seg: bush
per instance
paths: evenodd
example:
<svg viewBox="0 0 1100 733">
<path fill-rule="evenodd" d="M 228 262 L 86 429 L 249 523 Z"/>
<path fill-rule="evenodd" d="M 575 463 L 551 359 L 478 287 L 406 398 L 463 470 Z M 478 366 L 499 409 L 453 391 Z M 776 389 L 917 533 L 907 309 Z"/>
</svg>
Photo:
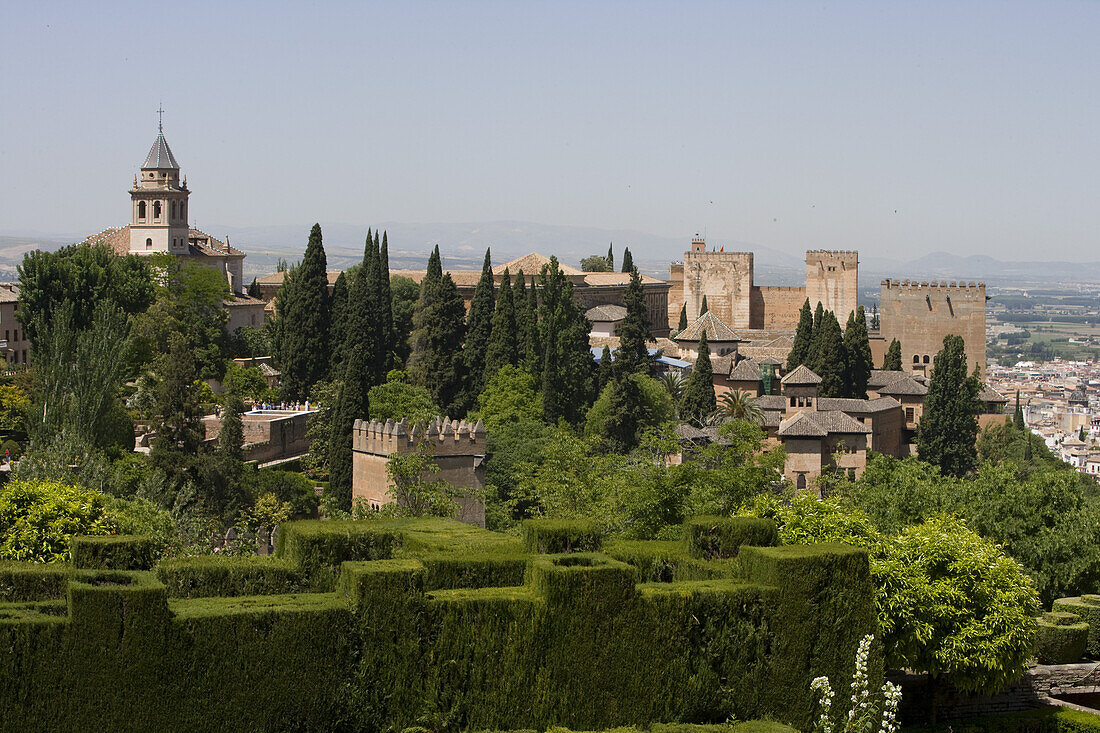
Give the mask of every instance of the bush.
<svg viewBox="0 0 1100 733">
<path fill-rule="evenodd" d="M 742 545 L 763 546 L 774 546 L 778 544 L 777 525 L 769 519 L 753 517 L 695 517 L 685 522 L 685 539 L 691 556 L 708 559 L 736 557 Z"/>
<path fill-rule="evenodd" d="M 126 535 L 98 536 L 84 536 L 74 537 L 72 541 L 72 560 L 74 567 L 82 569 L 143 570 L 152 569 L 158 554 L 158 544 L 153 538 L 145 536 Z"/>
<path fill-rule="evenodd" d="M 115 527 L 115 520 L 108 512 L 107 497 L 102 493 L 57 481 L 20 479 L 16 477 L 0 488 L 0 559 L 45 562 L 65 561 L 69 558 L 71 537 L 75 535 L 108 535 Z"/>
<path fill-rule="evenodd" d="M 1100 657 L 1100 595 L 1088 594 L 1083 596 L 1058 599 L 1052 605 L 1053 611 L 1078 615 L 1087 624 L 1088 628 L 1085 653 L 1092 657 Z"/>
<path fill-rule="evenodd" d="M 523 522 L 523 531 L 526 552 L 534 554 L 549 554 L 597 551 L 602 547 L 602 533 L 594 522 L 583 520 L 530 519 Z"/>
<path fill-rule="evenodd" d="M 291 562 L 271 556 L 225 557 L 209 556 L 200 556 L 165 560 L 156 567 L 157 578 L 166 586 L 169 597 L 190 598 L 221 596 L 228 597 L 258 595 L 275 595 L 299 590 L 301 586 L 297 570 Z"/>
<path fill-rule="evenodd" d="M 1088 640 L 1089 625 L 1075 614 L 1060 612 L 1048 612 L 1039 620 L 1036 641 L 1036 656 L 1041 664 L 1065 664 L 1075 662 L 1083 657 Z"/>
</svg>

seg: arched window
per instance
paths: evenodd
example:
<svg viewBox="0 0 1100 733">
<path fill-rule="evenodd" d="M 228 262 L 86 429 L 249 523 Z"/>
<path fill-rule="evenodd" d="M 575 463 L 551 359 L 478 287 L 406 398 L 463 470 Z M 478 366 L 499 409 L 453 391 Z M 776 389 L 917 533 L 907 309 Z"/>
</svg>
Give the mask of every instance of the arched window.
<svg viewBox="0 0 1100 733">
<path fill-rule="evenodd" d="M 172 220 L 175 220 L 177 215 L 177 205 L 174 200 L 171 205 L 171 216 Z"/>
<path fill-rule="evenodd" d="M 151 251 L 152 247 L 152 242 L 151 238 L 147 238 L 146 241 L 146 249 Z"/>
<path fill-rule="evenodd" d="M 155 220 L 159 220 L 161 217 L 161 201 L 155 201 L 153 208 L 153 216 Z"/>
<path fill-rule="evenodd" d="M 147 207 L 145 201 L 141 201 L 138 205 L 138 216 L 139 220 L 144 220 L 147 215 Z"/>
<path fill-rule="evenodd" d="M 179 219 L 186 221 L 185 206 L 185 202 L 180 202 L 179 215 Z"/>
<path fill-rule="evenodd" d="M 920 362 L 920 356 L 915 354 L 913 357 L 913 363 L 915 364 L 919 364 Z"/>
<path fill-rule="evenodd" d="M 923 362 L 924 364 L 928 364 L 929 362 L 929 355 L 924 355 L 923 358 Z"/>
<path fill-rule="evenodd" d="M 792 407 L 796 406 L 796 398 L 792 396 L 790 399 L 790 406 L 792 406 Z"/>
</svg>

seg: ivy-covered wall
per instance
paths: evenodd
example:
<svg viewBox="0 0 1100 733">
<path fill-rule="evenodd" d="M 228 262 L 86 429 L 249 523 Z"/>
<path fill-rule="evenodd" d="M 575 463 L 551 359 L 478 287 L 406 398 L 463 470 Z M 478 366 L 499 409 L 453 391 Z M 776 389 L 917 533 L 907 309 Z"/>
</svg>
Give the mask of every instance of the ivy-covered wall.
<svg viewBox="0 0 1100 733">
<path fill-rule="evenodd" d="M 837 688 L 849 680 L 858 640 L 874 630 L 875 616 L 866 553 L 846 546 L 752 547 L 735 541 L 775 537 L 756 525 L 736 527 L 737 519 L 709 520 L 680 543 L 606 543 L 589 527 L 533 523 L 522 540 L 446 520 L 307 521 L 284 524 L 276 558 L 174 560 L 149 571 L 116 569 L 120 558 L 145 556 L 119 546 L 95 555 L 94 568 L 0 565 L 0 648 L 0 730 L 272 730 L 531 729 L 561 725 L 581 731 L 658 722 L 719 723 L 728 719 L 769 718 L 805 730 L 812 716 L 809 681 L 825 673 Z M 537 555 L 538 548 L 559 550 L 567 547 L 586 551 Z"/>
</svg>

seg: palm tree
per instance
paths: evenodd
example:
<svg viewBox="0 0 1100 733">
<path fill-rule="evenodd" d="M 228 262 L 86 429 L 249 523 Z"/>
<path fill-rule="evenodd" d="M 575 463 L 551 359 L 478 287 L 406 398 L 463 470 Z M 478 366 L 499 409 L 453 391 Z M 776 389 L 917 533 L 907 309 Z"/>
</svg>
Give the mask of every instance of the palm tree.
<svg viewBox="0 0 1100 733">
<path fill-rule="evenodd" d="M 718 411 L 728 418 L 747 420 L 759 425 L 763 423 L 763 411 L 754 398 L 742 390 L 734 390 L 725 393 L 720 397 Z"/>
<path fill-rule="evenodd" d="M 673 372 L 666 372 L 660 377 L 660 381 L 675 403 L 678 403 L 682 396 L 685 385 L 685 381 L 680 374 Z"/>
</svg>

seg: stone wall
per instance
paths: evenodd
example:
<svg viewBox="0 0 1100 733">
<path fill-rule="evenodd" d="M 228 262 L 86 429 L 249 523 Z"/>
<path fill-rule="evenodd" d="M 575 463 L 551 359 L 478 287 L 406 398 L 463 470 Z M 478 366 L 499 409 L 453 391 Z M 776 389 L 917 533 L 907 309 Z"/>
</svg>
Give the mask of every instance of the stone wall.
<svg viewBox="0 0 1100 733">
<path fill-rule="evenodd" d="M 801 308 L 807 297 L 806 287 L 786 286 L 754 286 L 752 296 L 751 329 L 796 329 Z"/>
<path fill-rule="evenodd" d="M 880 333 L 887 345 L 895 337 L 901 342 L 902 368 L 907 371 L 930 374 L 935 355 L 942 349 L 944 337 L 951 334 L 960 336 L 964 339 L 969 372 L 977 364 L 984 376 L 986 364 L 985 352 L 986 340 L 986 289 L 984 283 L 935 281 L 902 281 L 887 279 L 882 281 L 880 307 L 881 328 Z"/>
<path fill-rule="evenodd" d="M 813 309 L 819 301 L 826 310 L 833 311 L 843 327 L 849 314 L 857 309 L 858 283 L 858 253 L 854 251 L 836 251 L 812 250 L 806 252 L 806 294 Z"/>
<path fill-rule="evenodd" d="M 244 442 L 244 460 L 262 462 L 281 459 L 303 454 L 308 451 L 310 442 L 306 434 L 309 417 L 317 411 L 255 410 L 241 414 Z M 213 416 L 206 416 L 203 421 L 206 431 L 206 440 L 216 440 L 221 430 L 221 419 Z"/>
<path fill-rule="evenodd" d="M 694 251 L 685 253 L 683 267 L 683 289 L 689 323 L 700 317 L 704 295 L 707 300 L 708 309 L 732 328 L 750 328 L 750 297 L 753 285 L 753 254 L 741 252 L 716 252 Z"/>
</svg>

